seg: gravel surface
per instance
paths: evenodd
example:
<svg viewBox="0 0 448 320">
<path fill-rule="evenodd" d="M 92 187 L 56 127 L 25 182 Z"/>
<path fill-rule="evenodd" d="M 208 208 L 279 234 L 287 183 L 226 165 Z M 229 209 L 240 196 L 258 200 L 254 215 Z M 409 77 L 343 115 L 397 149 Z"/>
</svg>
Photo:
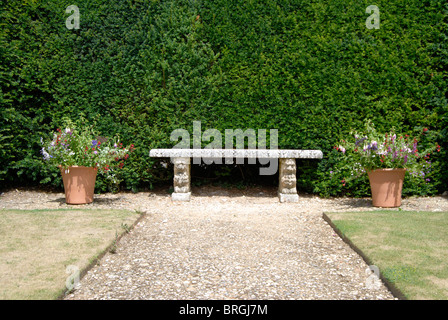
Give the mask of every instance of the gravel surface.
<svg viewBox="0 0 448 320">
<path fill-rule="evenodd" d="M 368 265 L 348 245 L 341 240 L 322 217 L 322 212 L 379 210 L 372 207 L 370 199 L 350 199 L 346 198 L 324 199 L 315 196 L 299 194 L 299 203 L 279 203 L 275 189 L 255 188 L 247 190 L 224 189 L 209 187 L 193 188 L 191 202 L 172 202 L 166 190 L 151 192 L 108 194 L 96 195 L 93 204 L 75 206 L 78 208 L 118 208 L 137 210 L 146 213 L 138 224 L 120 240 L 115 254 L 107 253 L 81 280 L 79 288 L 64 298 L 69 300 L 82 299 L 258 299 L 294 300 L 307 299 L 396 299 L 381 282 L 371 282 L 371 273 L 367 273 Z M 0 195 L 0 209 L 10 208 L 25 209 L 74 207 L 65 204 L 63 194 L 21 190 L 11 190 Z M 402 210 L 448 211 L 448 197 L 441 197 L 403 199 Z"/>
</svg>

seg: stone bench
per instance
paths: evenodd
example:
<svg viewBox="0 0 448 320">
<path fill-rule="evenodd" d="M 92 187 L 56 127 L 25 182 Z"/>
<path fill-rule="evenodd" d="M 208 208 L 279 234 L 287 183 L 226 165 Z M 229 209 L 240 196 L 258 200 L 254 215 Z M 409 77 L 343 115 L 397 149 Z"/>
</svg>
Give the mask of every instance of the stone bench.
<svg viewBox="0 0 448 320">
<path fill-rule="evenodd" d="M 190 185 L 191 181 L 190 169 L 191 163 L 190 158 L 203 159 L 207 164 L 206 160 L 219 159 L 225 158 L 225 164 L 232 164 L 234 159 L 279 159 L 279 185 L 278 194 L 280 202 L 298 202 L 298 196 L 296 186 L 296 163 L 295 159 L 322 159 L 323 155 L 322 151 L 318 150 L 288 150 L 266 149 L 150 149 L 150 157 L 169 157 L 174 165 L 174 191 L 172 194 L 172 200 L 183 201 L 189 201 L 191 196 L 191 189 Z M 194 162 L 199 164 L 201 160 Z"/>
</svg>

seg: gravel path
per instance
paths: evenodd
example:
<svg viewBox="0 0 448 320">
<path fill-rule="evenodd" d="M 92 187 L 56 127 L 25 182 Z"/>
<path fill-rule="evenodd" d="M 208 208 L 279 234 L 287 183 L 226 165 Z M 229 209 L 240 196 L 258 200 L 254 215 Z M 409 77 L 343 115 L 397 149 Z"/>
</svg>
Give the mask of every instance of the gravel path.
<svg viewBox="0 0 448 320">
<path fill-rule="evenodd" d="M 380 283 L 376 286 L 368 285 L 367 265 L 351 248 L 340 239 L 322 217 L 322 212 L 343 211 L 378 210 L 371 206 L 370 199 L 323 199 L 308 195 L 300 195 L 299 203 L 279 203 L 274 189 L 229 190 L 205 187 L 193 189 L 193 196 L 191 202 L 173 202 L 165 192 L 126 193 L 95 195 L 94 203 L 76 207 L 91 208 L 122 208 L 138 210 L 147 213 L 129 234 L 121 239 L 115 254 L 107 253 L 100 262 L 90 270 L 80 282 L 80 287 L 65 299 L 282 299 L 395 299 L 385 286 Z M 64 194 L 15 190 L 0 194 L 0 208 L 65 208 Z M 448 199 L 443 197 L 404 199 L 401 209 L 406 210 L 448 211 Z"/>
</svg>

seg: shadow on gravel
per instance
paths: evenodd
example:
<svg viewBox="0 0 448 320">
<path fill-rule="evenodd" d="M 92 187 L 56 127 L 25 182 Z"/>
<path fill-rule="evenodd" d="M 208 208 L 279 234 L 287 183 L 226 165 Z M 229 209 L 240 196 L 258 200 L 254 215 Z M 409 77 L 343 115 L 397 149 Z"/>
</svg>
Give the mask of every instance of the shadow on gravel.
<svg viewBox="0 0 448 320">
<path fill-rule="evenodd" d="M 54 199 L 52 200 L 48 200 L 48 202 L 53 203 L 59 203 L 59 205 L 63 205 L 67 202 L 66 201 L 65 197 L 61 197 L 61 198 Z"/>
<path fill-rule="evenodd" d="M 103 205 L 112 205 L 115 203 L 114 202 L 122 200 L 122 197 L 112 198 L 99 198 L 94 196 L 94 202 L 90 203 L 92 204 Z M 50 202 L 55 203 L 59 203 L 60 206 L 65 205 L 66 205 L 66 201 L 65 197 L 60 197 L 60 198 L 49 200 L 47 201 Z M 69 205 L 75 207 L 79 206 L 83 206 L 88 205 L 90 204 L 71 204 Z"/>
<path fill-rule="evenodd" d="M 358 208 L 373 208 L 372 201 L 370 198 L 340 198 L 342 199 L 338 199 L 338 205 L 342 207 L 342 210 L 345 206 L 347 209 Z"/>
<path fill-rule="evenodd" d="M 242 188 L 238 188 L 232 187 L 228 188 L 216 186 L 203 186 L 199 187 L 192 187 L 192 195 L 198 197 L 207 197 L 211 196 L 224 197 L 239 197 L 243 196 L 250 197 L 258 197 L 262 198 L 267 197 L 277 197 L 277 189 L 273 187 L 260 187 Z"/>
</svg>

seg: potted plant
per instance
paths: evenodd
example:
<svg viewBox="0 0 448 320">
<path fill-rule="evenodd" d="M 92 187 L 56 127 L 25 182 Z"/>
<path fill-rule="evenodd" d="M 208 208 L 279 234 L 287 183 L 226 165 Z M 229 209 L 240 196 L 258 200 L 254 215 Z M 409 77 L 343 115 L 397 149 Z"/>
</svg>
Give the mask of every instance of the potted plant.
<svg viewBox="0 0 448 320">
<path fill-rule="evenodd" d="M 394 129 L 387 133 L 378 133 L 370 120 L 366 120 L 366 132 L 360 133 L 352 131 L 349 139 L 341 141 L 340 145 L 333 147 L 339 152 L 343 152 L 342 162 L 339 166 L 349 171 L 350 175 L 342 181 L 343 184 L 366 173 L 368 174 L 371 190 L 373 206 L 380 207 L 399 207 L 401 203 L 402 187 L 406 172 L 412 175 L 425 179 L 425 170 L 431 166 L 429 159 L 430 154 L 435 150 L 440 151 L 440 145 L 430 146 L 423 150 L 418 137 L 412 137 L 408 135 L 402 135 L 396 134 Z M 429 135 L 428 128 L 424 128 L 420 131 L 420 135 Z"/>
<path fill-rule="evenodd" d="M 58 128 L 50 141 L 44 142 L 41 137 L 42 146 L 41 152 L 45 161 L 50 165 L 56 166 L 60 168 L 63 181 L 66 199 L 66 203 L 71 204 L 82 204 L 91 203 L 93 200 L 94 189 L 97 173 L 103 174 L 113 182 L 117 178 L 115 172 L 124 166 L 124 161 L 129 157 L 129 153 L 133 151 L 134 145 L 128 147 L 124 147 L 117 137 L 113 140 L 103 137 L 98 136 L 94 131 L 92 126 L 81 128 L 69 120 L 65 121 L 65 129 Z"/>
</svg>

